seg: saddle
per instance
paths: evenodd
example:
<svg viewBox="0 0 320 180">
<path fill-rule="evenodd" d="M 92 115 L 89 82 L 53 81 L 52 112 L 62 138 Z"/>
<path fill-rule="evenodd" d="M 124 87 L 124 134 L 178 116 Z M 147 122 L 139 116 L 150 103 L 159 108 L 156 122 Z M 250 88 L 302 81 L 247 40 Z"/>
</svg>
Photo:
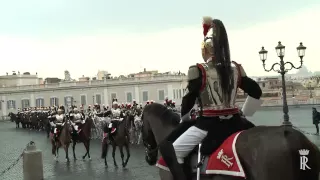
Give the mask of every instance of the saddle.
<svg viewBox="0 0 320 180">
<path fill-rule="evenodd" d="M 56 127 L 53 128 L 53 133 L 56 141 L 59 137 L 61 132 L 61 131 L 63 127 L 63 124 L 61 123 L 56 123 Z"/>
<path fill-rule="evenodd" d="M 122 123 L 122 119 L 124 118 L 118 118 L 120 119 L 113 120 L 109 123 L 108 128 L 111 135 L 115 135 L 117 131 L 117 127 L 120 126 L 118 125 Z"/>
<path fill-rule="evenodd" d="M 83 124 L 84 124 L 83 120 L 76 120 L 74 123 L 74 124 L 73 128 L 76 133 L 79 134 L 81 132 Z"/>
<path fill-rule="evenodd" d="M 185 163 L 187 166 L 191 166 L 192 173 L 199 173 L 205 175 L 211 175 L 218 174 L 223 175 L 240 177 L 245 179 L 246 177 L 244 170 L 238 156 L 236 149 L 236 143 L 238 136 L 244 131 L 239 131 L 229 136 L 218 148 L 213 150 L 209 155 L 201 155 L 201 144 L 194 149 L 185 159 Z M 156 165 L 159 168 L 164 170 L 169 171 L 169 169 L 161 156 Z"/>
</svg>

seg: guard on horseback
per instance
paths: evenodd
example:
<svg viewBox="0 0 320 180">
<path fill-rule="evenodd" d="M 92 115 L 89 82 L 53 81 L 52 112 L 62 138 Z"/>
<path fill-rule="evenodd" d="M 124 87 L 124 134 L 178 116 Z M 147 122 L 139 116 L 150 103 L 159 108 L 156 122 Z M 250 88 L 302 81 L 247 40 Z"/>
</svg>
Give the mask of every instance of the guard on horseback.
<svg viewBox="0 0 320 180">
<path fill-rule="evenodd" d="M 51 127 L 51 133 L 53 133 L 55 138 L 54 138 L 56 141 L 59 136 L 66 119 L 62 109 L 58 109 L 58 111 L 56 115 L 55 114 L 54 118 L 50 118 L 49 120 Z"/>
<path fill-rule="evenodd" d="M 73 119 L 71 119 L 73 123 L 72 126 L 73 124 L 73 134 L 77 134 L 80 133 L 82 125 L 85 123 L 85 118 L 84 114 L 79 112 L 77 108 L 74 108 L 73 111 Z"/>
<path fill-rule="evenodd" d="M 238 107 L 235 104 L 238 86 L 249 95 L 243 109 L 251 109 L 253 113 L 262 104 L 260 99 L 262 92 L 258 84 L 246 75 L 243 67 L 235 62 L 231 61 L 227 34 L 223 23 L 219 20 L 208 17 L 204 17 L 203 22 L 203 28 L 204 40 L 202 44 L 202 56 L 205 62 L 190 67 L 188 71 L 188 77 L 187 94 L 182 98 L 181 116 L 190 116 L 189 112 L 195 106 L 196 99 L 200 108 L 199 115 L 195 121 L 184 121 L 168 136 L 166 140 L 159 145 L 159 149 L 175 180 L 185 180 L 193 177 L 188 173 L 191 173 L 188 165 L 184 165 L 184 160 L 189 154 L 198 144 L 202 143 L 201 150 L 203 154 L 208 155 L 220 146 L 227 137 L 236 132 L 250 128 L 255 126 L 240 116 Z"/>
<path fill-rule="evenodd" d="M 108 133 L 109 135 L 115 133 L 117 129 L 118 124 L 123 120 L 123 116 L 119 107 L 118 103 L 115 100 L 113 103 L 113 108 L 111 110 L 112 114 L 111 121 L 108 127 L 109 129 Z"/>
</svg>

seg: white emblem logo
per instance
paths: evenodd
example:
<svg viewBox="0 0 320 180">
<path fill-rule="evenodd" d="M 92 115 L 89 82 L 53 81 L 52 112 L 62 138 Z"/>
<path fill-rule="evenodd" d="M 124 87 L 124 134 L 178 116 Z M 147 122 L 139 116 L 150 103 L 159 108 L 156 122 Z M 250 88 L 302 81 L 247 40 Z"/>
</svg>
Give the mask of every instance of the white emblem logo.
<svg viewBox="0 0 320 180">
<path fill-rule="evenodd" d="M 312 169 L 307 165 L 308 159 L 307 155 L 309 154 L 309 150 L 305 149 L 301 149 L 300 151 L 299 149 L 300 159 L 300 168 L 301 170 Z"/>
<path fill-rule="evenodd" d="M 217 157 L 217 159 L 221 160 L 221 162 L 225 164 L 229 169 L 233 164 L 231 161 L 233 158 L 234 157 L 229 158 L 228 156 L 224 154 L 223 149 L 221 149 L 218 154 Z"/>
</svg>

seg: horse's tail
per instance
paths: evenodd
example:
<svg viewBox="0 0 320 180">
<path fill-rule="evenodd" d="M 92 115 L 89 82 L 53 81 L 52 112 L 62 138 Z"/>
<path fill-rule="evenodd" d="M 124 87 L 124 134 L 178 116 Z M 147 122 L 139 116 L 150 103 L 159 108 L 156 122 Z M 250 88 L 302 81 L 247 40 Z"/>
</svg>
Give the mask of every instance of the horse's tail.
<svg viewBox="0 0 320 180">
<path fill-rule="evenodd" d="M 291 152 L 292 162 L 292 171 L 294 174 L 294 179 L 292 180 L 317 180 L 319 179 L 320 165 L 320 152 L 317 146 L 308 139 L 304 134 L 297 130 L 292 128 L 286 127 L 285 126 L 284 133 L 285 139 L 286 139 Z"/>
</svg>

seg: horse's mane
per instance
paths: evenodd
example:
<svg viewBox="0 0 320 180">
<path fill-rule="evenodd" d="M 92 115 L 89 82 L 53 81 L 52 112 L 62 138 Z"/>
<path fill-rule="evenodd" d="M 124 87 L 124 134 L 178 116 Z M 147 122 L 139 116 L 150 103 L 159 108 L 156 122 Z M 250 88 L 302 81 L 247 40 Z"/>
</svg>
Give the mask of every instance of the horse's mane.
<svg viewBox="0 0 320 180">
<path fill-rule="evenodd" d="M 143 111 L 143 116 L 145 112 L 152 113 L 154 116 L 159 117 L 161 118 L 162 122 L 167 122 L 175 126 L 175 125 L 179 124 L 180 120 L 180 116 L 176 113 L 175 114 L 172 110 L 166 109 L 168 108 L 163 105 L 158 103 L 153 103 L 151 104 L 146 106 Z"/>
</svg>

